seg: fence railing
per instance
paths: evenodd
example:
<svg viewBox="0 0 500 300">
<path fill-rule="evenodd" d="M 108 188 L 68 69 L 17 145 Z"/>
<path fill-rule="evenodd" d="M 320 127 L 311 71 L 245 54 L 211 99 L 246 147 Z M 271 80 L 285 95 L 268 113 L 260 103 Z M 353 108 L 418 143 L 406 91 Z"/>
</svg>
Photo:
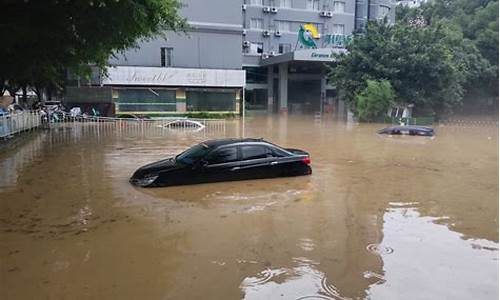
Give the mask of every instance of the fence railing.
<svg viewBox="0 0 500 300">
<path fill-rule="evenodd" d="M 84 117 L 80 116 L 74 117 L 67 116 L 55 120 L 52 118 L 48 125 L 49 127 L 65 127 L 75 125 L 81 125 L 90 130 L 109 130 L 121 133 L 144 134 L 142 135 L 188 132 L 194 133 L 197 132 L 225 132 L 226 128 L 226 120 L 222 119 L 210 119 L 178 118 L 159 118 L 151 119 L 102 117 L 88 116 Z"/>
<path fill-rule="evenodd" d="M 37 112 L 29 112 L 25 111 L 25 112 L 6 115 L 0 117 L 0 138 L 8 137 L 24 131 L 32 130 L 42 125 L 41 115 Z"/>
</svg>

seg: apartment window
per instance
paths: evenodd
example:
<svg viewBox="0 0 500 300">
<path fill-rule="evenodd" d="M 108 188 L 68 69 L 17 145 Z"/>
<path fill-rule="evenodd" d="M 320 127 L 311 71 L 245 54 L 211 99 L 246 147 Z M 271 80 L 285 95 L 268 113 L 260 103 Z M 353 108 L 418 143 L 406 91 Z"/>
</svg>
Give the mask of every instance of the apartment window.
<svg viewBox="0 0 500 300">
<path fill-rule="evenodd" d="M 262 6 L 263 6 L 263 0 L 247 0 L 247 3 L 251 5 Z"/>
<path fill-rule="evenodd" d="M 314 10 L 319 11 L 319 0 L 307 0 L 306 3 L 306 9 L 309 10 Z"/>
<path fill-rule="evenodd" d="M 252 42 L 250 46 L 250 50 L 249 53 L 256 54 L 262 54 L 263 52 L 263 43 L 259 42 Z"/>
<path fill-rule="evenodd" d="M 283 8 L 292 8 L 292 0 L 279 0 L 279 6 Z"/>
<path fill-rule="evenodd" d="M 339 13 L 344 13 L 345 11 L 345 2 L 339 1 L 334 1 L 333 4 L 333 11 Z"/>
<path fill-rule="evenodd" d="M 288 21 L 284 21 L 276 20 L 275 23 L 275 28 L 277 31 L 284 32 L 290 32 L 291 30 L 291 23 Z"/>
<path fill-rule="evenodd" d="M 340 35 L 344 35 L 345 34 L 344 30 L 345 30 L 344 24 L 333 24 L 332 27 L 332 34 Z"/>
<path fill-rule="evenodd" d="M 390 7 L 386 6 L 379 6 L 378 17 L 379 18 L 381 19 L 384 18 L 384 17 L 389 15 L 390 11 Z"/>
<path fill-rule="evenodd" d="M 173 48 L 162 47 L 161 50 L 161 66 L 164 67 L 171 67 L 173 64 Z"/>
<path fill-rule="evenodd" d="M 291 52 L 291 44 L 279 44 L 279 53 L 286 53 Z"/>
<path fill-rule="evenodd" d="M 256 18 L 252 18 L 250 21 L 250 28 L 255 29 L 263 29 L 264 27 L 263 23 L 263 19 Z"/>
</svg>

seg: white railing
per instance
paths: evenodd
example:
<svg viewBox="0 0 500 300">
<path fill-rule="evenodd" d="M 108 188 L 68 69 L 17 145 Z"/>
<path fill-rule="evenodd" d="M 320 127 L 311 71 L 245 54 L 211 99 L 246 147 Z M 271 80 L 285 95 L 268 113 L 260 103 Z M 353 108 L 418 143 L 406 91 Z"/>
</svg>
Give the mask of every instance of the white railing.
<svg viewBox="0 0 500 300">
<path fill-rule="evenodd" d="M 223 119 L 195 119 L 178 117 L 178 118 L 139 119 L 133 119 L 106 117 L 84 117 L 80 116 L 76 117 L 72 117 L 68 115 L 61 115 L 57 118 L 50 116 L 43 117 L 39 112 L 31 112 L 25 111 L 25 112 L 3 116 L 0 117 L 0 139 L 8 137 L 27 130 L 31 130 L 41 126 L 42 124 L 51 128 L 65 126 L 65 127 L 79 124 L 89 128 L 98 130 L 103 129 L 117 130 L 121 132 L 131 132 L 150 133 L 155 132 L 159 133 L 174 132 L 190 132 L 225 131 L 227 122 Z"/>
<path fill-rule="evenodd" d="M 42 123 L 40 114 L 37 112 L 30 112 L 26 111 L 24 112 L 0 116 L 0 138 L 8 137 L 21 132 L 34 129 L 42 125 Z"/>
<path fill-rule="evenodd" d="M 107 130 L 116 131 L 122 133 L 137 133 L 147 135 L 154 134 L 177 133 L 185 132 L 185 133 L 208 132 L 224 132 L 226 129 L 226 120 L 222 119 L 200 119 L 180 117 L 172 117 L 149 119 L 117 118 L 112 117 L 76 116 L 78 117 L 66 116 L 57 120 L 52 119 L 48 124 L 49 128 L 75 126 L 82 128 L 87 128 L 90 130 Z"/>
</svg>

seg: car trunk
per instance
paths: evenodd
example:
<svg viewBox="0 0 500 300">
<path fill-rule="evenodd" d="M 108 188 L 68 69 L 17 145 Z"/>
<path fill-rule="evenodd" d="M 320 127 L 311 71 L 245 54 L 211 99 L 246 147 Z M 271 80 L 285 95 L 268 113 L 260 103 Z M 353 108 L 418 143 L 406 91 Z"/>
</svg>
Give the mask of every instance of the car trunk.
<svg viewBox="0 0 500 300">
<path fill-rule="evenodd" d="M 290 148 L 286 148 L 285 150 L 294 154 L 301 155 L 308 155 L 310 154 L 304 151 L 303 150 Z"/>
</svg>

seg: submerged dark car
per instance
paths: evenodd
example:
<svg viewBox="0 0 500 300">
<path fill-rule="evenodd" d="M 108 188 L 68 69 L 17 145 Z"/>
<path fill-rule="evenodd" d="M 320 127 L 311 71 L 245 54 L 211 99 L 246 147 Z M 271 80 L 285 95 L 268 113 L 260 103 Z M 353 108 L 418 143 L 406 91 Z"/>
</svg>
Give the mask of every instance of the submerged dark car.
<svg viewBox="0 0 500 300">
<path fill-rule="evenodd" d="M 433 128 L 429 127 L 421 126 L 392 126 L 394 127 L 389 127 L 382 129 L 377 132 L 380 134 L 401 135 L 425 136 L 433 136 L 434 132 Z"/>
<path fill-rule="evenodd" d="M 309 165 L 311 161 L 308 153 L 297 149 L 285 149 L 261 139 L 222 139 L 207 141 L 194 146 L 173 158 L 163 160 L 143 166 L 134 173 L 130 180 L 132 184 L 144 187 L 157 187 L 203 183 L 281 177 L 291 176 L 310 175 L 312 171 Z"/>
</svg>

